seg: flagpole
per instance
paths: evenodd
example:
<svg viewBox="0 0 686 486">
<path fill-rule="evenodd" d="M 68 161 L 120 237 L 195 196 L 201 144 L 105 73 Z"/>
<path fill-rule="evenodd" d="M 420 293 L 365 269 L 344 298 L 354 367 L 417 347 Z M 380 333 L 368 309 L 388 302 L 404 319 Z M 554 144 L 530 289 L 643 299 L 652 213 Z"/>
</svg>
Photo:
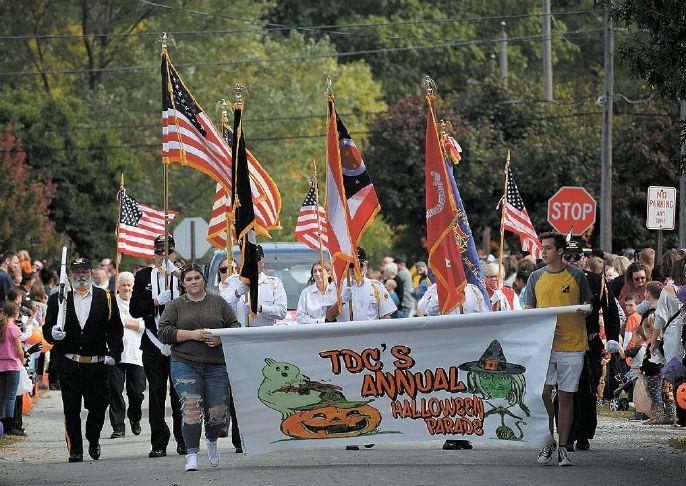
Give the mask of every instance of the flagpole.
<svg viewBox="0 0 686 486">
<path fill-rule="evenodd" d="M 232 228 L 233 213 L 231 197 L 225 187 L 227 201 L 226 222 L 226 257 L 233 272 L 234 266 L 235 265 L 232 251 L 233 245 L 233 241 L 231 228 Z M 228 104 L 225 99 L 221 99 L 219 103 L 221 107 L 221 118 L 222 136 L 224 136 L 224 131 L 228 126 L 228 112 L 227 108 Z M 232 176 L 232 183 L 235 184 L 234 178 Z M 236 161 L 232 160 L 232 167 L 235 162 Z"/>
<path fill-rule="evenodd" d="M 168 205 L 169 179 L 169 158 L 163 156 L 162 160 L 163 164 L 163 200 L 164 222 L 164 244 L 165 258 L 168 259 L 169 249 L 168 239 L 169 231 Z M 167 45 L 169 38 L 165 31 L 160 39 L 161 43 L 163 57 L 167 52 Z M 164 285 L 165 283 L 165 291 L 169 289 L 169 281 L 168 276 L 165 272 Z M 174 105 L 174 97 L 172 92 L 171 95 L 172 105 Z M 167 62 L 167 79 L 169 79 L 168 64 Z M 181 145 L 181 153 L 183 159 L 183 148 Z M 177 135 L 181 131 L 177 129 Z M 178 120 L 176 120 L 177 128 L 178 126 Z M 169 89 L 169 84 L 166 88 Z M 176 112 L 175 107 L 174 108 L 174 112 Z"/>
<path fill-rule="evenodd" d="M 115 267 L 114 294 L 117 295 L 118 286 L 118 282 L 120 263 L 121 255 L 119 249 L 119 242 L 120 228 L 122 213 L 122 200 L 125 193 L 124 182 L 124 175 L 122 172 L 120 183 L 120 189 L 118 194 L 119 204 L 119 208 L 117 225 L 116 234 L 116 244 Z"/>
<path fill-rule="evenodd" d="M 504 249 L 504 233 L 505 229 L 504 224 L 506 216 L 507 206 L 508 179 L 510 160 L 510 151 L 508 148 L 505 169 L 504 195 L 501 204 L 501 213 L 500 236 L 498 260 L 499 265 L 498 276 L 498 284 L 499 286 L 502 276 L 502 271 L 503 265 L 502 265 Z"/>
<path fill-rule="evenodd" d="M 322 237 L 322 229 L 321 227 L 318 192 L 318 178 L 316 161 L 313 157 L 312 161 L 313 165 L 313 182 L 315 197 L 315 209 L 317 221 L 318 237 L 318 241 L 320 256 L 320 261 L 324 262 L 323 250 Z"/>
</svg>

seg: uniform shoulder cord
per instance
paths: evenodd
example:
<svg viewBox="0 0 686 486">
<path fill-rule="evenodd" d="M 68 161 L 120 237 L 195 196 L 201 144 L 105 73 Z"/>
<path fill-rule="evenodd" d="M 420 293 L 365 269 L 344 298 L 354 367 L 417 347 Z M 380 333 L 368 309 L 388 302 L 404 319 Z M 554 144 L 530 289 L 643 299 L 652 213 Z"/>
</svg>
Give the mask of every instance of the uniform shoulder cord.
<svg viewBox="0 0 686 486">
<path fill-rule="evenodd" d="M 376 286 L 377 285 L 371 284 L 374 291 L 375 296 L 377 304 L 377 312 L 380 313 L 380 297 L 379 292 Z"/>
<path fill-rule="evenodd" d="M 108 322 L 111 318 L 112 314 L 112 308 L 111 295 L 109 289 L 105 290 L 106 294 L 107 301 L 108 307 Z"/>
</svg>

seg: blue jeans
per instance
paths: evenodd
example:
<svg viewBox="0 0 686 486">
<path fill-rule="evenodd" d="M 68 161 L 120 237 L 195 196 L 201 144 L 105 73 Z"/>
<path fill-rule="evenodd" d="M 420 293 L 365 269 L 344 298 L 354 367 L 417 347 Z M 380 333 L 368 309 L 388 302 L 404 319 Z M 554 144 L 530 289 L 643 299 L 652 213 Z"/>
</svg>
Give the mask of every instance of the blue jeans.
<svg viewBox="0 0 686 486">
<path fill-rule="evenodd" d="M 0 418 L 12 418 L 14 415 L 16 396 L 16 392 L 19 384 L 20 375 L 20 371 L 5 371 L 0 373 Z"/>
<path fill-rule="evenodd" d="M 226 420 L 228 411 L 227 402 L 230 388 L 227 370 L 225 364 L 214 364 L 200 363 L 178 360 L 172 357 L 171 362 L 171 379 L 181 403 L 182 419 L 182 433 L 188 454 L 198 453 L 202 424 L 204 418 L 206 438 L 211 441 L 216 441 Z"/>
</svg>

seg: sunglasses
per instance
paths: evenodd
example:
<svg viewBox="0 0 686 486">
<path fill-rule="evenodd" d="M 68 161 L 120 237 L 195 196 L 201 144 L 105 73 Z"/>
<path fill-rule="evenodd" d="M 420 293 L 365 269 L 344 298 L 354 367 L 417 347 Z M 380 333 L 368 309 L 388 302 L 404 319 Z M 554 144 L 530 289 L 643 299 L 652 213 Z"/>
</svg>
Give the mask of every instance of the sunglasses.
<svg viewBox="0 0 686 486">
<path fill-rule="evenodd" d="M 646 280 L 646 277 L 644 276 L 640 277 L 634 277 L 633 280 L 635 282 Z"/>
<path fill-rule="evenodd" d="M 227 272 L 228 271 L 228 267 L 219 267 L 218 271 L 220 272 L 218 273 L 222 273 L 222 274 Z"/>
<path fill-rule="evenodd" d="M 563 258 L 568 261 L 577 261 L 577 262 L 581 260 L 582 256 L 581 254 L 565 254 Z"/>
</svg>

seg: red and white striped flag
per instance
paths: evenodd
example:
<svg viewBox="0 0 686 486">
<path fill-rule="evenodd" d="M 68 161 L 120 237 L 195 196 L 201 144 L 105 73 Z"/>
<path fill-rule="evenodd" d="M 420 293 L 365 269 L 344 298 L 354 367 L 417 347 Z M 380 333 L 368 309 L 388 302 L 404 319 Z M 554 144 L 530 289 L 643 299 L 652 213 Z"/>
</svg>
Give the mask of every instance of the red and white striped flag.
<svg viewBox="0 0 686 486">
<path fill-rule="evenodd" d="M 178 75 L 165 50 L 162 54 L 162 95 L 163 99 L 162 114 L 162 136 L 163 146 L 162 150 L 163 160 L 182 163 L 203 172 L 227 189 L 231 188 L 231 156 L 227 146 L 211 120 L 193 97 Z"/>
<path fill-rule="evenodd" d="M 138 203 L 135 199 L 124 193 L 121 202 L 121 212 L 119 226 L 119 234 L 117 244 L 118 252 L 140 258 L 154 258 L 154 238 L 164 234 L 164 212 Z M 168 220 L 171 221 L 174 217 L 176 212 L 168 212 Z"/>
<path fill-rule="evenodd" d="M 505 213 L 503 220 L 503 225 L 505 229 L 519 235 L 523 252 L 527 251 L 536 259 L 541 258 L 541 245 L 534 227 L 531 221 L 520 194 L 512 173 L 508 164 L 507 171 L 507 192 L 503 209 Z"/>
<path fill-rule="evenodd" d="M 321 243 L 325 248 L 328 244 L 328 239 L 326 229 L 327 223 L 325 209 L 317 204 L 315 194 L 315 188 L 313 184 L 310 184 L 310 188 L 305 198 L 300 210 L 295 229 L 295 237 L 309 247 L 316 250 L 320 250 L 320 232 L 321 234 Z"/>
</svg>

